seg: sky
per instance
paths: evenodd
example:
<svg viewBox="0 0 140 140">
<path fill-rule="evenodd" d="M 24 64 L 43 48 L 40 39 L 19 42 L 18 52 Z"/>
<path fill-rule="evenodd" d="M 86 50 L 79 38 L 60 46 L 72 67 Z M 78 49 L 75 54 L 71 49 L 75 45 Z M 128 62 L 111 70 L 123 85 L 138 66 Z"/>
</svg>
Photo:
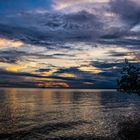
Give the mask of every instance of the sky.
<svg viewBox="0 0 140 140">
<path fill-rule="evenodd" d="M 116 88 L 116 82 L 120 75 L 121 68 L 124 64 L 124 59 L 127 59 L 135 65 L 139 67 L 140 65 L 140 38 L 140 4 L 139 0 L 11 0 L 0 0 L 0 76 L 0 87 L 34 87 L 38 88 L 42 87 L 49 88 Z"/>
</svg>

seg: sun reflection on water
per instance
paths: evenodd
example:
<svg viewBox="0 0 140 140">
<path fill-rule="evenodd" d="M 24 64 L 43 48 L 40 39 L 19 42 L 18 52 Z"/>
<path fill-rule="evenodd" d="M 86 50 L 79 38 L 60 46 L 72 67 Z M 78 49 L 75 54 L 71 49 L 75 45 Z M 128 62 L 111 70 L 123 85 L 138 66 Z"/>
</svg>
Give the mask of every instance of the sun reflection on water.
<svg viewBox="0 0 140 140">
<path fill-rule="evenodd" d="M 33 131 L 42 135 L 46 135 L 49 137 L 53 136 L 54 137 L 58 137 L 62 136 L 67 137 L 71 136 L 90 135 L 103 136 L 114 135 L 117 131 L 117 123 L 122 121 L 130 115 L 132 119 L 133 118 L 138 118 L 140 114 L 139 113 L 140 108 L 139 107 L 139 98 L 136 96 L 130 97 L 130 95 L 126 94 L 123 95 L 116 92 L 117 91 L 91 90 L 54 90 L 32 89 L 0 89 L 1 94 L 0 99 L 0 105 L 2 106 L 0 109 L 0 132 L 3 133 L 23 132 L 26 131 L 31 132 Z M 29 133 L 28 137 L 33 137 L 36 135 L 33 133 Z M 53 133 L 51 129 L 53 128 Z"/>
</svg>

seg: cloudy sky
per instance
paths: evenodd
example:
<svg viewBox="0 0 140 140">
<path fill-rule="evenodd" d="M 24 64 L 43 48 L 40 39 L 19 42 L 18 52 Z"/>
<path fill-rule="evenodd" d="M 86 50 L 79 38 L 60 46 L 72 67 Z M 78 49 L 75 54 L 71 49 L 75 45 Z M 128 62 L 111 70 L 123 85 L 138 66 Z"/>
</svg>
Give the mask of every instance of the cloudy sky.
<svg viewBox="0 0 140 140">
<path fill-rule="evenodd" d="M 120 75 L 120 69 L 123 65 L 124 59 L 126 58 L 133 63 L 138 66 L 140 61 L 140 4 L 140 0 L 11 0 L 0 0 L 0 79 L 0 86 L 25 87 L 46 87 L 85 88 L 116 88 L 116 80 Z"/>
</svg>

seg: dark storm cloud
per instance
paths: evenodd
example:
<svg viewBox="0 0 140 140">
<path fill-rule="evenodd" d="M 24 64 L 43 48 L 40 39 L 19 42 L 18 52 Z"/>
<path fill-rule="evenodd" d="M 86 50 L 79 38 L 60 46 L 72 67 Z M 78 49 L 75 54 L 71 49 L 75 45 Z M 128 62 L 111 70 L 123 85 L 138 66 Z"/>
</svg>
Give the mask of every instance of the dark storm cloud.
<svg viewBox="0 0 140 140">
<path fill-rule="evenodd" d="M 36 74 L 34 74 L 23 72 L 12 72 L 1 69 L 0 70 L 0 77 L 5 75 L 6 77 L 11 76 L 17 77 L 21 77 L 25 78 L 23 77 L 37 78 L 52 78 L 61 80 L 72 81 L 82 81 L 80 80 L 75 78 L 71 78 L 58 76 L 57 75 L 55 76 L 56 75 L 52 76 L 44 76 Z M 83 81 L 86 81 L 86 79 L 83 79 Z M 92 81 L 94 80 L 89 80 Z"/>
<path fill-rule="evenodd" d="M 33 86 L 33 83 L 28 82 L 28 83 L 27 85 L 25 79 L 24 81 L 25 76 L 32 76 L 32 75 L 24 73 L 9 72 L 4 70 L 0 69 L 0 87 L 6 87 L 4 86 L 9 87 L 28 87 Z"/>
<path fill-rule="evenodd" d="M 116 71 L 104 71 L 106 72 L 101 72 L 100 75 L 101 76 L 107 77 L 116 78 L 116 80 L 119 75 L 120 74 Z M 116 74 L 116 72 L 117 72 L 117 73 Z"/>
<path fill-rule="evenodd" d="M 93 82 L 95 81 L 91 80 L 86 79 L 88 80 L 85 79 L 81 80 L 73 78 L 68 78 L 57 76 L 43 76 L 35 74 L 26 73 L 22 72 L 18 73 L 19 72 L 12 72 L 6 71 L 1 69 L 0 72 L 0 88 L 1 86 L 20 87 L 36 87 L 35 85 L 39 83 L 44 83 L 44 81 L 43 80 L 37 81 L 31 79 L 34 78 L 52 78 L 54 79 L 53 82 L 59 82 L 54 80 L 56 79 L 62 81 L 64 81 L 70 85 L 74 88 L 78 88 L 79 86 L 79 89 L 82 85 L 86 88 L 90 87 L 89 86 L 83 83 L 86 82 Z M 28 80 L 25 80 L 25 78 L 28 78 Z M 91 86 L 90 88 L 92 88 Z"/>
<path fill-rule="evenodd" d="M 26 55 L 26 53 L 21 51 L 11 50 L 7 50 L 9 51 L 0 51 L 0 62 L 7 63 L 16 63 L 21 60 L 21 57 L 25 55 Z"/>
<path fill-rule="evenodd" d="M 127 52 L 120 52 L 113 51 L 109 52 L 110 54 L 110 56 L 121 57 L 121 56 L 123 57 L 126 56 L 124 57 L 129 56 L 129 53 Z"/>
<path fill-rule="evenodd" d="M 117 63 L 117 62 L 112 63 L 106 62 L 93 61 L 92 63 L 91 61 L 91 65 L 100 69 L 103 70 L 103 71 L 99 73 L 96 79 L 95 85 L 93 85 L 97 88 L 101 88 L 99 87 L 106 88 L 116 88 L 117 86 L 117 80 L 119 76 L 120 78 L 120 75 L 122 68 L 124 65 L 124 63 L 122 62 Z"/>
<path fill-rule="evenodd" d="M 98 88 L 99 86 L 103 88 L 105 87 L 105 85 L 104 87 L 105 83 L 111 83 L 112 86 L 114 84 L 113 88 L 114 87 L 115 87 L 117 77 L 119 76 L 119 72 L 116 70 L 105 71 L 98 74 L 93 74 L 92 72 L 92 74 L 88 72 L 82 71 L 75 67 L 70 67 L 72 68 L 59 69 L 56 73 L 56 74 L 71 73 L 76 75 L 76 77 L 75 78 L 71 78 L 78 81 L 79 79 L 79 82 L 92 83 L 94 88 L 95 87 L 97 86 Z M 112 65 L 110 64 L 111 66 L 109 67 L 113 67 L 113 63 Z M 109 77 L 110 81 L 108 81 L 108 79 Z M 104 67 L 102 66 L 100 65 L 100 67 Z"/>
<path fill-rule="evenodd" d="M 1 69 L 0 70 L 0 76 L 4 75 L 9 76 L 9 75 L 16 76 L 22 76 L 20 77 L 24 76 L 23 77 L 27 76 L 32 77 L 43 77 L 38 75 L 28 73 L 20 72 L 21 73 L 17 72 L 12 72 Z"/>
<path fill-rule="evenodd" d="M 77 55 L 71 54 L 67 54 L 61 53 L 57 53 L 52 55 L 57 58 L 58 57 L 63 57 L 61 56 L 68 57 L 75 57 Z"/>
<path fill-rule="evenodd" d="M 23 60 L 23 56 L 25 60 L 25 57 L 29 59 L 30 57 L 34 57 L 40 59 L 44 59 L 48 58 L 51 59 L 49 58 L 57 59 L 57 53 L 55 56 L 55 54 L 49 55 L 46 54 L 46 55 L 39 53 L 30 53 L 26 51 L 11 50 L 7 50 L 3 51 L 1 49 L 0 54 L 0 62 L 4 63 L 8 63 L 13 64 L 11 63 L 15 64 Z M 41 72 L 46 71 L 51 69 L 40 69 L 38 70 L 37 71 L 37 72 Z M 64 55 L 58 55 L 58 56 L 62 57 Z"/>
<path fill-rule="evenodd" d="M 140 39 L 139 38 L 137 39 L 127 39 L 121 38 L 122 35 L 121 35 L 117 36 L 119 35 L 115 36 L 114 38 L 108 37 L 107 39 L 103 37 L 103 38 L 98 41 L 98 42 L 102 44 L 115 45 L 126 45 L 124 46 L 131 45 L 135 45 L 136 48 L 139 48 L 140 43 Z M 127 34 L 130 34 L 130 30 L 128 30 L 126 35 L 124 34 L 123 35 L 125 36 L 129 35 Z M 128 37 L 134 37 L 132 36 L 134 35 L 130 36 Z"/>
<path fill-rule="evenodd" d="M 123 67 L 121 66 L 125 63 L 115 63 L 117 62 L 112 63 L 102 62 L 97 61 L 93 61 L 92 63 L 91 61 L 91 65 L 92 65 L 98 68 L 105 69 L 110 69 L 114 67 L 114 66 L 117 67 Z"/>
<path fill-rule="evenodd" d="M 103 15 L 96 14 L 96 12 L 92 13 L 92 14 L 86 11 L 81 11 L 73 13 L 66 14 L 62 12 L 52 12 L 52 11 L 45 13 L 38 13 L 34 10 L 41 6 L 42 8 L 47 5 L 50 6 L 51 1 L 47 0 L 41 1 L 43 0 L 38 0 L 33 1 L 33 0 L 26 1 L 21 0 L 20 3 L 18 0 L 12 1 L 9 0 L 5 2 L 0 1 L 1 6 L 1 10 L 9 6 L 8 10 L 9 9 L 14 9 L 14 5 L 16 8 L 25 7 L 30 7 L 31 11 L 26 9 L 24 12 L 22 9 L 15 14 L 11 13 L 7 14 L 2 14 L 5 15 L 1 17 L 0 26 L 0 37 L 6 37 L 12 39 L 18 39 L 30 44 L 40 45 L 48 45 L 49 42 L 57 41 L 72 40 L 72 41 L 77 40 L 83 41 L 87 40 L 94 41 L 101 36 L 102 39 L 119 38 L 123 36 L 127 36 L 133 26 L 139 23 L 140 19 L 140 6 L 135 2 L 131 0 L 112 0 L 109 4 L 111 7 L 111 11 L 119 16 L 124 22 L 125 20 L 126 27 L 121 27 L 121 23 L 115 23 L 120 25 L 119 27 L 112 27 L 111 21 L 107 24 Z M 135 40 L 135 42 L 131 40 L 126 40 L 122 39 L 122 40 L 113 41 L 114 44 L 130 44 L 135 45 L 140 44 L 139 40 Z M 104 6 L 98 6 L 106 13 L 108 11 L 102 7 Z M 112 18 L 118 18 L 117 16 Z M 108 43 L 103 41 L 102 43 Z"/>
<path fill-rule="evenodd" d="M 39 82 L 44 82 L 43 79 L 39 81 L 32 80 L 33 77 L 34 78 L 53 78 L 55 83 L 55 79 L 64 81 L 69 84 L 73 86 L 71 87 L 77 88 L 79 87 L 80 89 L 83 85 L 84 88 L 107 88 L 111 87 L 115 89 L 117 76 L 119 76 L 119 71 L 117 70 L 109 71 L 105 71 L 98 74 L 92 74 L 88 72 L 85 72 L 80 70 L 76 67 L 72 67 L 70 68 L 66 68 L 60 69 L 55 73 L 51 76 L 45 76 L 23 72 L 12 72 L 0 69 L 0 86 L 6 85 L 9 86 L 29 87 L 33 87 Z M 94 62 L 94 67 L 95 65 L 99 67 L 105 68 L 104 70 L 107 68 L 113 67 L 115 64 L 99 64 L 101 63 L 95 64 Z M 75 77 L 65 77 L 59 76 L 57 75 L 62 74 L 65 73 L 69 73 L 74 74 L 77 76 Z M 45 72 L 49 69 L 39 69 L 38 72 Z M 25 78 L 31 79 L 31 80 L 26 81 Z M 109 82 L 108 80 L 109 77 Z"/>
<path fill-rule="evenodd" d="M 1 77 L 5 76 L 8 80 L 9 76 L 11 77 L 11 76 L 16 78 L 17 77 L 21 77 L 19 78 L 24 79 L 24 77 L 37 78 L 52 78 L 60 80 L 68 81 L 73 82 L 90 82 L 94 83 L 96 80 L 92 78 L 91 80 L 91 76 L 93 76 L 93 74 L 90 74 L 87 72 L 80 71 L 78 68 L 72 67 L 73 68 L 68 68 L 57 70 L 59 71 L 53 74 L 55 75 L 50 76 L 43 76 L 36 74 L 27 73 L 23 72 L 12 72 L 4 70 L 1 69 L 0 72 L 0 77 Z M 55 74 L 61 74 L 66 72 L 69 72 L 74 74 L 81 75 L 79 78 L 75 77 L 75 78 L 64 77 L 58 76 Z M 37 71 L 41 72 L 42 70 L 43 72 L 48 69 L 40 69 Z M 21 81 L 23 81 L 22 79 Z"/>
<path fill-rule="evenodd" d="M 46 68 L 48 69 L 43 68 L 45 69 L 39 69 L 35 71 L 38 72 L 49 72 L 51 69 Z"/>
<path fill-rule="evenodd" d="M 114 51 L 110 52 L 104 56 L 93 62 L 88 47 L 91 48 L 86 43 L 81 45 L 81 41 L 84 41 L 88 43 L 95 42 L 99 43 L 99 46 L 106 45 L 105 47 L 110 47 L 111 45 L 122 46 L 129 48 L 130 44 L 134 49 L 138 50 L 140 45 L 139 32 L 132 34 L 131 29 L 140 22 L 140 6 L 135 2 L 131 0 L 113 0 L 109 3 L 111 7 L 110 11 L 116 14 L 111 18 L 109 13 L 102 7 L 103 14 L 97 14 L 95 9 L 92 13 L 86 11 L 79 10 L 79 12 L 67 13 L 60 11 L 47 11 L 49 8 L 49 0 L 15 0 L 11 1 L 11 0 L 4 1 L 0 0 L 0 37 L 8 39 L 13 39 L 9 41 L 20 40 L 24 43 L 20 48 L 8 48 L 10 45 L 5 48 L 1 48 L 0 53 L 0 61 L 2 64 L 1 68 L 13 63 L 15 65 L 24 62 L 23 65 L 27 62 L 35 64 L 37 66 L 27 66 L 26 71 L 31 71 L 33 70 L 36 74 L 21 72 L 25 70 L 23 69 L 19 72 L 12 72 L 1 69 L 0 72 L 0 85 L 6 85 L 26 87 L 34 87 L 37 82 L 47 82 L 42 80 L 45 78 L 51 78 L 57 81 L 63 81 L 70 84 L 73 87 L 82 87 L 86 88 L 86 85 L 91 88 L 112 88 L 116 86 L 116 80 L 119 75 L 121 68 L 124 64 L 120 62 L 124 56 L 128 56 L 128 53 L 119 52 L 115 52 L 115 46 Z M 82 62 L 87 62 L 86 66 L 88 67 L 93 66 L 102 71 L 94 74 L 90 71 L 83 71 L 79 69 Z M 78 62 L 80 64 L 70 64 L 75 67 L 66 68 L 60 65 L 61 60 L 68 60 L 73 63 Z M 42 73 L 51 71 L 54 67 L 57 71 L 48 76 L 41 76 Z M 114 57 L 114 62 L 110 63 L 107 62 L 110 57 Z M 64 73 L 75 75 L 71 77 L 64 77 Z M 132 38 L 137 36 L 137 39 L 127 39 L 123 36 Z M 40 79 L 39 81 L 31 80 L 36 78 Z M 36 10 L 47 10 L 45 11 L 38 11 Z M 47 9 L 39 9 L 45 7 Z M 92 64 L 88 64 L 89 60 Z M 139 59 L 139 52 L 137 55 Z M 115 20 L 117 22 L 111 22 Z M 98 3 L 99 8 L 101 8 Z M 104 15 L 109 15 L 109 17 Z M 24 51 L 19 51 L 24 49 Z M 89 56 L 90 60 L 88 58 L 88 54 Z M 86 55 L 85 60 L 83 60 Z M 102 62 L 98 61 L 102 60 Z"/>
<path fill-rule="evenodd" d="M 93 79 L 94 75 L 88 72 L 82 71 L 79 69 L 77 68 L 79 67 L 71 67 L 69 68 L 64 68 L 60 69 L 56 72 L 53 74 L 57 74 L 70 73 L 75 75 L 77 76 L 73 79 L 78 79 L 84 82 L 95 82 L 94 77 Z"/>
<path fill-rule="evenodd" d="M 95 15 L 89 13 L 85 11 L 80 12 L 68 14 L 60 13 L 59 14 L 55 13 L 51 13 L 41 14 L 37 13 L 35 14 L 33 13 L 17 15 L 9 17 L 2 17 L 2 19 L 0 22 L 0 36 L 12 39 L 18 39 L 30 44 L 37 44 L 48 45 L 48 42 L 52 40 L 55 41 L 68 40 L 75 40 L 73 39 L 80 40 L 85 40 L 98 37 L 101 34 L 102 30 L 102 24 Z"/>
<path fill-rule="evenodd" d="M 119 77 L 123 67 L 124 67 L 125 63 L 123 62 L 116 62 L 112 63 L 106 62 L 93 61 L 92 63 L 91 61 L 91 65 L 103 70 L 103 72 L 99 73 L 99 75 L 105 78 L 110 77 L 113 79 L 117 79 Z M 140 67 L 140 63 L 138 62 L 131 62 L 131 64 L 133 64 L 135 66 Z"/>
<path fill-rule="evenodd" d="M 16 58 L 12 58 L 8 56 L 0 56 L 0 62 L 5 63 L 16 63 L 17 62 L 17 58 L 15 57 Z"/>
<path fill-rule="evenodd" d="M 22 27 L 15 26 L 14 23 L 12 26 L 11 22 L 9 25 L 0 24 L 0 37 L 4 37 L 10 39 L 16 39 L 26 42 L 24 43 L 35 44 L 33 45 L 38 44 L 42 44 L 41 41 L 42 39 L 43 41 L 46 37 L 50 37 L 47 35 L 45 35 L 45 33 L 37 31 L 38 30 L 34 30 L 30 28 Z M 48 44 L 43 42 L 43 44 L 47 44 L 48 46 Z"/>
<path fill-rule="evenodd" d="M 71 73 L 76 74 L 82 72 L 76 67 L 69 67 L 71 68 L 66 68 L 60 69 L 56 72 L 57 74 L 66 73 Z"/>
<path fill-rule="evenodd" d="M 140 22 L 140 4 L 138 4 L 135 0 L 135 2 L 132 0 L 111 0 L 110 4 L 111 6 L 112 12 L 113 12 L 119 15 L 122 19 L 123 20 L 125 21 L 132 26 L 132 27 Z"/>
</svg>

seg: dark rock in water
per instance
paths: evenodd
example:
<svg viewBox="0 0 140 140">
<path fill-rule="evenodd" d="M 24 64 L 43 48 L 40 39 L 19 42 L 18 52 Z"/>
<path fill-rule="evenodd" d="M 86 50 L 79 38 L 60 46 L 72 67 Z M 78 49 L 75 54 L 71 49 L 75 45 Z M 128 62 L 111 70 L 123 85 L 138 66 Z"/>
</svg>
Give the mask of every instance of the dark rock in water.
<svg viewBox="0 0 140 140">
<path fill-rule="evenodd" d="M 122 123 L 118 126 L 120 126 L 120 131 L 119 129 L 118 135 L 120 138 L 120 140 L 140 140 L 140 121 L 136 122 L 138 121 L 134 122 L 136 121 L 127 121 Z"/>
</svg>

